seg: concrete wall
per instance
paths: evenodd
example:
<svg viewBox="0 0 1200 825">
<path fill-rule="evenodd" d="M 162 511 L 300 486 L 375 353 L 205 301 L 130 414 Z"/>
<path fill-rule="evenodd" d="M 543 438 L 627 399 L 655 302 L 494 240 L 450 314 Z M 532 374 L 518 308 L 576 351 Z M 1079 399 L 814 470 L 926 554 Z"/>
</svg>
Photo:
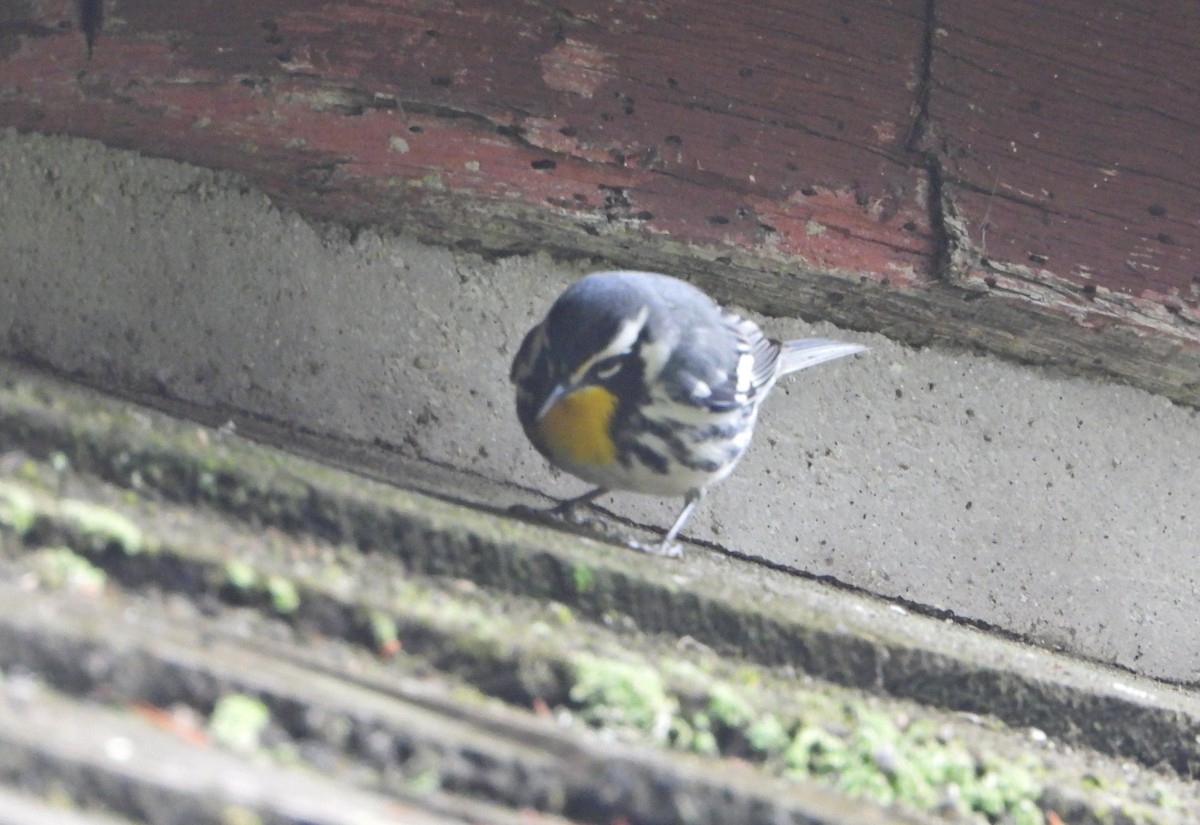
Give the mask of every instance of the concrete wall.
<svg viewBox="0 0 1200 825">
<path fill-rule="evenodd" d="M 112 150 L 89 141 L 0 133 L 0 287 L 0 350 L 90 382 L 194 405 L 193 414 L 226 416 L 243 429 L 264 420 L 321 437 L 347 461 L 377 443 L 390 478 L 495 507 L 539 501 L 533 491 L 573 494 L 584 486 L 549 470 L 524 439 L 514 418 L 506 371 L 523 334 L 564 286 L 589 269 L 536 255 L 491 261 L 375 231 L 312 226 L 231 176 Z M 759 319 L 772 336 L 834 335 L 867 343 L 870 353 L 785 379 L 764 409 L 755 444 L 736 474 L 711 494 L 688 527 L 687 536 L 869 590 L 988 623 L 1047 644 L 1173 680 L 1196 680 L 1200 673 L 1197 551 L 1200 441 L 1195 412 L 1133 388 L 1062 377 L 964 352 L 911 350 L 879 336 L 852 334 L 791 319 Z M 622 494 L 600 503 L 609 511 L 643 525 L 668 525 L 678 504 Z M 664 575 L 687 576 L 686 560 L 663 563 Z"/>
</svg>

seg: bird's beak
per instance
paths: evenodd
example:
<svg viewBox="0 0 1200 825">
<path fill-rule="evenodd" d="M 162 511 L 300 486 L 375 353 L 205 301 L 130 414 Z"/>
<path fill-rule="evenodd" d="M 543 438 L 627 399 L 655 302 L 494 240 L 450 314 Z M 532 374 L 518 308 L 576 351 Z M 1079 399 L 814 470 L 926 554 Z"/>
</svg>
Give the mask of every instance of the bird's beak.
<svg viewBox="0 0 1200 825">
<path fill-rule="evenodd" d="M 539 409 L 535 418 L 536 421 L 540 421 L 561 399 L 568 395 L 576 388 L 572 382 L 564 382 L 557 385 L 550 393 Z"/>
</svg>

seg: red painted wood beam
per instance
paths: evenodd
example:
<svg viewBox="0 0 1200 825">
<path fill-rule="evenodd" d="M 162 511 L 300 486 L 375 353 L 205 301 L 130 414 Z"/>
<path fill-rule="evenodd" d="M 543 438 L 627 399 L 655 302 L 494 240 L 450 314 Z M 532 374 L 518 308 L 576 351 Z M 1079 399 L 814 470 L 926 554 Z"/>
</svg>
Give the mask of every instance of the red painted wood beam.
<svg viewBox="0 0 1200 825">
<path fill-rule="evenodd" d="M 939 339 L 1120 378 L 1188 403 L 1200 402 L 1196 254 L 1200 239 L 1200 197 L 1195 170 L 1200 29 L 1193 0 L 1165 0 L 1152 15 L 1135 5 L 1060 4 L 854 0 L 848 3 L 562 2 L 471 0 L 245 0 L 239 4 L 31 0 L 0 15 L 0 125 L 96 138 L 115 146 L 241 173 L 283 205 L 323 219 L 393 226 L 429 240 L 497 254 L 538 249 L 684 273 L 726 298 L 766 311 L 826 318 L 919 343 Z M 90 58 L 78 8 L 98 9 Z"/>
</svg>

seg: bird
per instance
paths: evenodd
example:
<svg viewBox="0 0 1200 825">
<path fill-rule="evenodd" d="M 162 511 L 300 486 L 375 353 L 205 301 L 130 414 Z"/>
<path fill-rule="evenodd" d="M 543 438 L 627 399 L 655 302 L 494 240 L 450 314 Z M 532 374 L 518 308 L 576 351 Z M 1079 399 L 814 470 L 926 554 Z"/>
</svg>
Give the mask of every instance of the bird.
<svg viewBox="0 0 1200 825">
<path fill-rule="evenodd" d="M 560 502 L 545 512 L 560 517 L 612 490 L 684 499 L 682 510 L 658 543 L 649 545 L 629 540 L 630 547 L 657 555 L 676 557 L 683 554 L 677 536 L 709 488 L 729 475 L 749 446 L 761 404 L 780 376 L 867 350 L 863 345 L 822 338 L 779 341 L 766 337 L 757 324 L 723 308 L 698 287 L 676 277 L 652 272 L 617 270 L 591 273 L 569 285 L 555 300 L 543 320 L 527 333 L 511 365 L 510 379 L 515 387 L 517 417 L 529 441 L 550 463 L 594 486 L 586 493 Z"/>
</svg>

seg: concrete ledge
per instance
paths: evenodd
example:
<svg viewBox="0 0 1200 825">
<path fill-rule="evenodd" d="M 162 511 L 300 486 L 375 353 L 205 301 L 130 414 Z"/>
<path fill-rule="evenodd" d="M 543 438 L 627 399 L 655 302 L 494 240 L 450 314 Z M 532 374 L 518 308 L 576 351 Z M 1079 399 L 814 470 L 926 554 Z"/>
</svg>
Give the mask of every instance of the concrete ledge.
<svg viewBox="0 0 1200 825">
<path fill-rule="evenodd" d="M 1015 727 L 1034 726 L 1060 741 L 1150 765 L 1167 764 L 1189 778 L 1200 772 L 1200 700 L 1182 691 L 909 611 L 866 597 L 699 549 L 681 565 L 538 526 L 528 525 L 329 469 L 228 435 L 223 436 L 5 369 L 0 376 L 0 434 L 23 453 L 43 460 L 55 455 L 70 470 L 136 491 L 139 499 L 162 498 L 203 507 L 237 520 L 385 557 L 408 573 L 466 580 L 490 590 L 559 603 L 602 626 L 619 619 L 642 634 L 689 639 L 717 652 L 768 667 L 791 669 L 850 687 L 948 709 L 994 716 Z M 312 568 L 266 561 L 278 543 L 245 539 L 159 505 L 115 502 L 107 493 L 105 506 L 158 540 L 114 553 L 107 565 L 121 581 L 160 583 L 195 598 L 220 585 L 228 553 L 295 579 L 301 608 L 292 620 L 310 623 L 325 635 L 350 634 L 363 610 Z M 44 541 L 71 534 L 78 519 L 54 516 L 57 506 L 30 493 L 28 511 L 45 514 Z M 365 569 L 351 591 L 356 598 L 380 598 Z M 586 630 L 580 626 L 566 645 L 591 650 Z M 505 644 L 534 645 L 514 632 Z M 115 551 L 106 538 L 95 545 L 96 552 Z M 493 684 L 508 667 L 491 668 Z M 193 533 L 211 538 L 194 544 Z"/>
</svg>

